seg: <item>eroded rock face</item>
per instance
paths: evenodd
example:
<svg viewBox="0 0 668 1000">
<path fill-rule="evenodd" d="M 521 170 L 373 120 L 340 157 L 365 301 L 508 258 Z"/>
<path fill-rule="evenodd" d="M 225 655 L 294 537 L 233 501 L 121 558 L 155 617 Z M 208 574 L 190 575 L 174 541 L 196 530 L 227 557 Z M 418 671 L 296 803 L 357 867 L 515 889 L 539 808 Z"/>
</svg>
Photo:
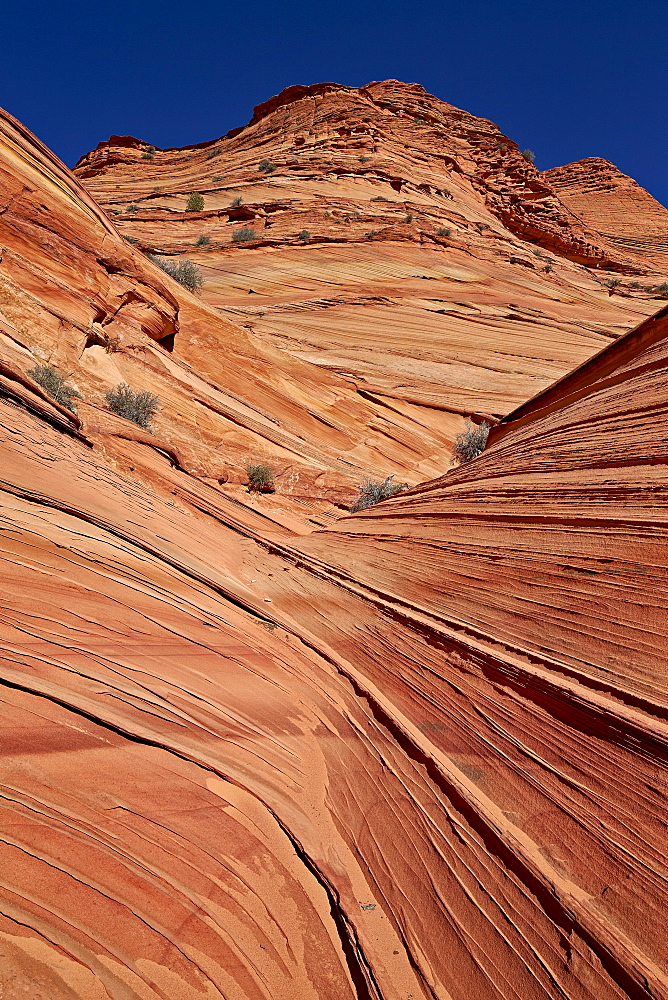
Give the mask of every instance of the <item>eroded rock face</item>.
<svg viewBox="0 0 668 1000">
<path fill-rule="evenodd" d="M 81 159 L 76 172 L 123 233 L 144 249 L 170 259 L 191 259 L 203 270 L 205 300 L 282 351 L 352 380 L 360 391 L 396 403 L 502 416 L 639 322 L 661 304 L 652 288 L 667 280 L 664 264 L 656 257 L 641 258 L 614 227 L 583 220 L 548 172 L 541 173 L 495 125 L 440 101 L 415 84 L 387 81 L 356 89 L 330 84 L 291 88 L 255 109 L 250 124 L 206 145 L 150 152 L 143 141 L 112 138 Z M 191 191 L 204 195 L 204 211 L 185 212 Z M 668 211 L 653 203 L 651 218 L 668 227 Z M 635 226 L 644 226 L 642 205 Z"/>
<path fill-rule="evenodd" d="M 7 116 L 0 119 L 0 255 L 0 340 L 2 355 L 11 370 L 24 375 L 38 364 L 49 363 L 69 379 L 82 395 L 78 413 L 89 437 L 111 452 L 119 437 L 138 436 L 150 444 L 152 439 L 133 425 L 108 414 L 105 392 L 122 382 L 160 397 L 153 443 L 171 455 L 184 470 L 214 482 L 224 482 L 243 495 L 247 464 L 260 461 L 272 465 L 280 488 L 274 507 L 278 519 L 327 518 L 333 503 L 348 506 L 364 473 L 398 474 L 414 483 L 448 468 L 450 445 L 461 421 L 455 416 L 430 408 L 391 409 L 358 393 L 351 380 L 319 369 L 279 351 L 189 294 L 117 233 L 112 224 L 67 169 L 18 123 Z"/>
<path fill-rule="evenodd" d="M 568 324 L 536 315 L 532 358 L 546 366 L 543 342 L 560 330 L 555 376 L 584 356 L 590 360 L 498 423 L 485 455 L 447 474 L 449 440 L 462 419 L 404 396 L 356 392 L 355 383 L 254 336 L 172 283 L 122 239 L 62 166 L 13 121 L 3 124 L 4 179 L 0 319 L 0 558 L 3 613 L 0 619 L 0 703 L 4 795 L 0 799 L 0 993 L 38 1000 L 210 1000 L 445 1000 L 666 998 L 665 861 L 666 638 L 668 536 L 666 475 L 668 317 L 664 312 L 591 358 L 601 337 L 576 322 L 577 309 L 649 309 L 649 302 L 581 295 Z M 439 477 L 306 539 L 299 491 L 308 475 L 324 496 L 334 496 L 373 462 L 406 469 L 405 479 Z M 103 394 L 121 378 L 159 393 L 162 404 L 153 436 L 103 409 Z M 254 499 L 233 483 L 243 456 L 261 451 L 299 472 L 279 497 Z M 26 372 L 38 359 L 55 361 L 85 395 L 76 415 L 53 402 Z M 349 100 L 335 85 L 294 90 L 257 109 L 254 129 L 302 101 Z M 362 89 L 375 109 L 420 89 L 385 84 Z M 141 160 L 143 145 L 124 139 L 106 153 Z M 155 337 L 160 317 L 171 317 L 176 332 L 168 346 Z M 374 243 L 386 262 L 411 240 Z M 477 336 L 491 339 L 485 311 L 478 307 Z M 464 393 L 471 385 L 453 368 L 451 391 Z M 307 515 L 323 520 L 327 510 L 306 498 Z M 511 286 L 521 271 L 498 264 Z M 240 250 L 238 262 L 266 251 Z"/>
</svg>

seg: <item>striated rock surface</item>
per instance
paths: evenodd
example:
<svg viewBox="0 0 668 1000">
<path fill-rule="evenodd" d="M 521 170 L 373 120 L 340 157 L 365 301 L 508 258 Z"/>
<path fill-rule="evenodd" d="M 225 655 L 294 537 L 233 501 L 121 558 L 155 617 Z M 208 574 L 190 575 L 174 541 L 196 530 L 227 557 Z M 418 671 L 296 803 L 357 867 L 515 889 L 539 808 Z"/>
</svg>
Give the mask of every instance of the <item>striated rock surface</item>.
<svg viewBox="0 0 668 1000">
<path fill-rule="evenodd" d="M 126 237 L 166 259 L 192 259 L 203 271 L 205 300 L 250 330 L 255 338 L 354 381 L 359 390 L 399 403 L 502 416 L 658 308 L 654 287 L 667 279 L 655 259 L 641 260 L 626 248 L 612 225 L 601 231 L 581 218 L 550 181 L 550 172 L 541 173 L 496 126 L 434 98 L 418 85 L 387 81 L 357 89 L 331 84 L 291 88 L 257 108 L 249 124 L 211 143 L 180 149 L 155 150 L 137 139 L 113 137 L 82 158 L 75 171 Z M 191 191 L 203 194 L 204 211 L 185 212 Z M 606 281 L 620 282 L 612 295 Z"/>
<path fill-rule="evenodd" d="M 183 469 L 216 483 L 236 484 L 242 496 L 246 464 L 267 461 L 276 471 L 281 496 L 293 498 L 292 508 L 304 520 L 330 510 L 332 502 L 349 505 L 356 484 L 365 473 L 396 474 L 413 483 L 447 469 L 450 447 L 461 420 L 431 407 L 390 407 L 358 393 L 351 380 L 317 368 L 261 342 L 186 291 L 119 236 L 107 218 L 62 164 L 8 115 L 0 119 L 0 354 L 15 371 L 27 372 L 37 364 L 48 363 L 67 376 L 82 395 L 79 412 L 88 433 L 105 449 L 114 449 L 117 440 L 142 434 L 134 425 L 109 415 L 104 394 L 121 382 L 157 394 L 161 407 L 154 424 L 154 438 L 143 433 L 143 443 L 166 450 Z M 280 517 L 291 515 L 278 498 L 275 505 Z"/>
<path fill-rule="evenodd" d="M 636 258 L 639 266 L 668 274 L 668 211 L 631 178 L 624 174 L 608 161 L 590 156 L 581 161 L 546 171 L 544 175 L 564 203 L 588 226 L 600 232 L 625 255 Z"/>
<path fill-rule="evenodd" d="M 502 413 L 517 395 L 522 404 L 494 428 L 486 454 L 446 475 L 452 438 L 472 384 L 459 369 L 432 407 L 404 388 L 375 394 L 317 360 L 316 366 L 221 315 L 221 307 L 183 291 L 124 240 L 64 166 L 8 116 L 1 125 L 0 301 L 0 700 L 3 794 L 0 800 L 0 995 L 35 1000 L 485 1000 L 668 1000 L 666 821 L 668 531 L 665 439 L 668 431 L 668 310 L 613 342 L 632 315 L 657 303 L 608 294 L 571 261 L 570 320 L 535 314 L 532 348 L 539 386 L 583 360 L 571 373 L 528 400 L 528 363 L 512 389 L 484 390 Z M 310 519 L 323 524 L 363 471 L 378 468 L 426 483 L 305 539 Z M 122 379 L 161 395 L 153 435 L 107 412 L 103 393 Z M 241 485 L 243 463 L 258 456 L 285 461 L 286 474 L 275 497 L 250 498 Z M 76 415 L 53 401 L 27 372 L 39 361 L 50 361 L 83 392 Z M 296 88 L 257 109 L 253 129 L 304 101 L 344 100 L 339 87 Z M 489 302 L 518 284 L 519 267 L 487 259 Z M 108 167 L 136 166 L 145 147 L 126 139 L 107 147 Z M 375 109 L 417 90 L 390 83 L 362 89 Z M 404 246 L 426 253 L 415 241 L 385 239 L 373 243 L 385 268 Z M 281 247 L 230 248 L 229 261 L 269 259 Z M 494 312 L 479 307 L 476 335 L 484 345 Z M 576 317 L 600 308 L 598 333 Z M 305 255 L 302 265 L 316 281 L 319 268 Z"/>
</svg>

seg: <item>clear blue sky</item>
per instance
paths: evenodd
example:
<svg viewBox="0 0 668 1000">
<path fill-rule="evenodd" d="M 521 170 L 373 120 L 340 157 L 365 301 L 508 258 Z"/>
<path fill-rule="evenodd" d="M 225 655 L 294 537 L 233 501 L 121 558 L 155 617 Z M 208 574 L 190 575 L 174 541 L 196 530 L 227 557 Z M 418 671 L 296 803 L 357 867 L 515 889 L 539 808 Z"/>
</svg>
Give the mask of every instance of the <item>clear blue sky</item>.
<svg viewBox="0 0 668 1000">
<path fill-rule="evenodd" d="M 2 83 L 0 103 L 45 141 L 68 165 L 111 134 L 130 134 L 160 146 L 176 146 L 211 139 L 248 120 L 254 106 L 290 84 L 332 81 L 355 86 L 387 78 L 415 81 L 440 98 L 493 121 L 522 147 L 534 149 L 541 170 L 594 154 L 610 159 L 668 206 L 666 114 L 668 50 L 666 3 L 619 0 L 409 0 L 272 0 L 246 0 L 236 4 L 221 0 L 107 0 L 39 0 L 26 4 L 6 0 L 2 13 Z"/>
</svg>

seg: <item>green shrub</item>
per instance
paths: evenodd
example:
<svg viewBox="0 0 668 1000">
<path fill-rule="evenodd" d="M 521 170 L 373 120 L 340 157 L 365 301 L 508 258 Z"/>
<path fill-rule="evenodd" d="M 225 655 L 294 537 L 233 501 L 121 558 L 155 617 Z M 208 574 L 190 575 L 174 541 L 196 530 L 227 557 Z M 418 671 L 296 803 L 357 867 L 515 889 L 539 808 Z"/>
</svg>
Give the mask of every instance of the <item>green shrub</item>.
<svg viewBox="0 0 668 1000">
<path fill-rule="evenodd" d="M 192 261 L 184 260 L 178 262 L 162 259 L 154 255 L 148 254 L 149 258 L 166 273 L 175 280 L 190 291 L 194 293 L 199 293 L 203 285 L 203 279 L 199 268 Z"/>
<path fill-rule="evenodd" d="M 204 198 L 200 192 L 192 192 L 189 196 L 185 211 L 188 212 L 201 212 L 204 208 Z"/>
<path fill-rule="evenodd" d="M 276 165 L 270 161 L 265 159 L 258 166 L 258 171 L 268 173 L 272 172 L 276 169 Z"/>
<path fill-rule="evenodd" d="M 483 452 L 486 445 L 491 424 L 484 422 L 479 425 L 473 424 L 470 420 L 466 420 L 466 425 L 467 429 L 458 435 L 455 441 L 453 451 L 454 457 L 462 464 L 468 463 L 478 456 Z"/>
<path fill-rule="evenodd" d="M 30 369 L 27 374 L 43 388 L 52 399 L 76 414 L 76 404 L 74 400 L 81 397 L 81 393 L 68 383 L 65 377 L 60 374 L 50 364 L 43 364 Z"/>
<path fill-rule="evenodd" d="M 398 492 L 408 488 L 408 483 L 396 484 L 392 482 L 394 475 L 390 475 L 384 480 L 375 481 L 370 479 L 365 480 L 359 487 L 359 495 L 357 499 L 350 509 L 352 513 L 372 506 L 394 495 Z"/>
<path fill-rule="evenodd" d="M 389 199 L 386 198 L 382 196 L 377 196 L 372 198 L 371 199 L 372 202 L 389 202 Z"/>
<path fill-rule="evenodd" d="M 298 234 L 298 238 L 304 242 L 306 242 L 310 240 L 311 236 L 310 232 L 306 230 L 303 230 Z"/>
<path fill-rule="evenodd" d="M 208 151 L 207 156 L 207 160 L 211 159 L 220 154 L 221 151 L 220 148 L 213 148 Z"/>
<path fill-rule="evenodd" d="M 274 474 L 273 470 L 269 466 L 262 464 L 251 464 L 246 467 L 246 471 L 248 478 L 248 482 L 249 492 L 261 492 L 266 493 L 275 491 Z"/>
<path fill-rule="evenodd" d="M 244 242 L 251 241 L 256 239 L 256 233 L 254 229 L 250 227 L 244 226 L 243 228 L 233 231 L 232 238 L 232 242 Z"/>
<path fill-rule="evenodd" d="M 231 207 L 239 207 L 242 203 L 243 200 L 241 196 L 238 196 L 233 199 L 231 203 Z"/>
<path fill-rule="evenodd" d="M 441 237 L 446 238 L 450 237 L 451 233 L 451 229 L 447 227 L 442 227 L 437 230 L 437 235 Z"/>
<path fill-rule="evenodd" d="M 108 391 L 105 398 L 109 409 L 116 414 L 151 432 L 151 420 L 159 408 L 159 398 L 148 391 L 135 391 L 126 383 L 121 383 L 114 389 Z"/>
<path fill-rule="evenodd" d="M 521 152 L 521 154 L 526 161 L 535 164 L 536 158 L 535 154 L 531 149 L 526 149 Z"/>
<path fill-rule="evenodd" d="M 199 247 L 204 246 L 210 244 L 210 237 L 207 235 L 202 235 L 196 240 L 195 246 Z"/>
</svg>

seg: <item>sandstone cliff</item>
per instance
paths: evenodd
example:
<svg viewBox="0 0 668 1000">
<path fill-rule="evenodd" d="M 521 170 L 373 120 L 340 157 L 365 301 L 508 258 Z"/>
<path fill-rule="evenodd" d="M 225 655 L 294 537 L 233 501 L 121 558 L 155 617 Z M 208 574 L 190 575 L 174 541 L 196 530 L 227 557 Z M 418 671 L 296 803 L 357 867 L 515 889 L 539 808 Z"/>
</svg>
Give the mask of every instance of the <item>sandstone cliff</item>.
<svg viewBox="0 0 668 1000">
<path fill-rule="evenodd" d="M 504 415 L 660 306 L 651 288 L 667 281 L 667 265 L 655 256 L 640 260 L 635 243 L 629 250 L 611 216 L 602 229 L 580 216 L 551 180 L 551 172 L 541 173 L 495 125 L 434 98 L 417 85 L 386 81 L 358 89 L 329 84 L 291 88 L 257 108 L 249 124 L 203 146 L 153 151 L 143 140 L 113 137 L 82 158 L 75 171 L 125 236 L 167 260 L 191 259 L 203 270 L 203 299 L 249 329 L 255 339 L 350 379 L 362 393 L 401 405 L 426 405 L 456 412 Z M 644 209 L 651 207 L 651 225 L 668 226 L 668 212 L 643 193 L 635 224 L 642 229 Z M 185 212 L 191 191 L 203 194 L 204 211 Z"/>
<path fill-rule="evenodd" d="M 186 293 L 125 240 L 76 179 L 19 124 L 6 116 L 0 128 L 0 414 L 2 798 L 0 802 L 0 993 L 36 1000 L 408 1000 L 668 999 L 665 835 L 668 494 L 666 475 L 668 311 L 619 338 L 632 319 L 659 304 L 648 297 L 611 295 L 570 257 L 559 276 L 492 256 L 482 238 L 457 249 L 471 269 L 466 334 L 478 347 L 477 381 L 463 367 L 434 379 L 422 398 L 404 383 L 413 356 L 424 366 L 422 333 L 400 333 L 381 364 L 404 375 L 401 387 L 384 374 L 383 392 L 360 391 L 360 372 L 345 377 L 314 350 L 315 365 L 268 333 L 244 331 L 229 303 Z M 323 240 L 316 245 L 227 247 L 218 257 L 220 271 L 254 260 L 253 280 L 269 273 L 277 304 L 281 272 L 292 310 L 292 287 L 337 272 Z M 273 115 L 296 115 L 295 104 L 368 100 L 371 115 L 391 115 L 399 95 L 413 94 L 426 122 L 429 101 L 415 88 L 388 83 L 353 92 L 330 86 L 292 91 L 257 110 L 255 141 Z M 309 518 L 324 524 L 361 474 L 372 469 L 400 471 L 414 489 L 305 538 Z M 364 260 L 357 241 L 337 271 L 396 283 L 401 249 L 453 262 L 455 249 L 383 236 Z M 485 455 L 447 474 L 452 434 L 484 398 L 499 415 L 519 403 L 494 429 Z M 160 394 L 154 435 L 107 412 L 103 393 L 122 379 Z M 241 486 L 243 463 L 257 455 L 285 463 L 286 479 L 274 498 L 254 499 Z M 83 392 L 77 415 L 53 402 L 27 372 L 39 361 L 50 361 Z M 482 379 L 482 357 L 520 324 L 508 378 L 493 390 Z M 140 169 L 141 146 L 131 139 L 106 146 L 106 170 Z M 520 319 L 495 325 L 510 287 Z M 406 303 L 393 293 L 386 312 L 406 320 Z M 501 235 L 529 259 L 528 245 L 504 226 Z M 528 400 L 532 358 L 542 391 Z"/>
</svg>

